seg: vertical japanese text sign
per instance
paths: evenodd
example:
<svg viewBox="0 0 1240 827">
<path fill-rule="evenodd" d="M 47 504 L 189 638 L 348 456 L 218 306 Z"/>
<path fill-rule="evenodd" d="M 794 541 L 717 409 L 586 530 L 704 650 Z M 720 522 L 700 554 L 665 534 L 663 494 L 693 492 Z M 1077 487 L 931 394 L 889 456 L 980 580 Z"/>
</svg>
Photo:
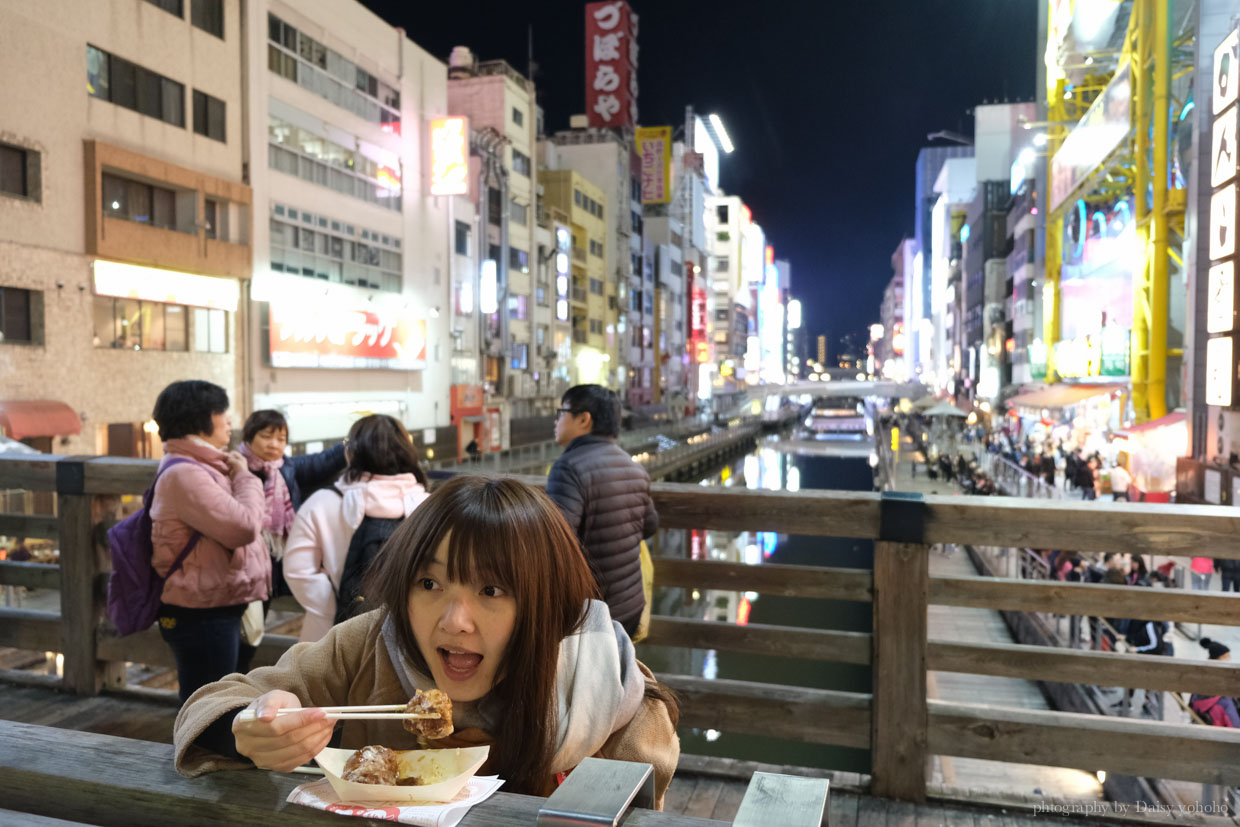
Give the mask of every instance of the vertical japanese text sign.
<svg viewBox="0 0 1240 827">
<path fill-rule="evenodd" d="M 670 178 L 672 131 L 670 126 L 663 127 L 638 127 L 635 135 L 638 153 L 641 163 L 641 200 L 643 204 L 665 204 L 671 201 Z"/>
<path fill-rule="evenodd" d="M 638 19 L 625 0 L 613 0 L 609 2 L 595 2 L 586 4 L 586 102 L 588 122 L 591 127 L 633 127 L 638 119 L 637 109 Z"/>
<path fill-rule="evenodd" d="M 1206 403 L 1222 407 L 1234 407 L 1239 403 L 1236 354 L 1234 339 L 1237 311 L 1237 287 L 1234 269 L 1235 263 L 1237 220 L 1237 102 L 1240 80 L 1240 29 L 1230 33 L 1215 51 L 1212 83 L 1211 112 L 1214 117 L 1211 132 L 1210 201 L 1208 225 L 1208 245 L 1210 264 L 1207 274 L 1208 285 L 1205 329 L 1212 334 L 1225 334 L 1206 341 Z"/>
</svg>

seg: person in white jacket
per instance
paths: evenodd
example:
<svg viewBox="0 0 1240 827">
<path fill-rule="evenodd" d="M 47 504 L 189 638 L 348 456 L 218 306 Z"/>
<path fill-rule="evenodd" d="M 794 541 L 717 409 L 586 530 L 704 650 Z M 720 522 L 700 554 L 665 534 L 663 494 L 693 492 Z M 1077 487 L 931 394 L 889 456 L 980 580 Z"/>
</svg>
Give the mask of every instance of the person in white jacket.
<svg viewBox="0 0 1240 827">
<path fill-rule="evenodd" d="M 323 489 L 310 496 L 296 515 L 286 543 L 284 572 L 289 588 L 306 612 L 299 640 L 312 642 L 321 639 L 332 627 L 336 612 L 336 599 L 350 542 L 363 517 L 406 518 L 428 495 L 427 479 L 409 434 L 397 419 L 386 415 L 371 415 L 358 420 L 349 431 L 345 447 L 347 466 L 335 490 Z"/>
</svg>

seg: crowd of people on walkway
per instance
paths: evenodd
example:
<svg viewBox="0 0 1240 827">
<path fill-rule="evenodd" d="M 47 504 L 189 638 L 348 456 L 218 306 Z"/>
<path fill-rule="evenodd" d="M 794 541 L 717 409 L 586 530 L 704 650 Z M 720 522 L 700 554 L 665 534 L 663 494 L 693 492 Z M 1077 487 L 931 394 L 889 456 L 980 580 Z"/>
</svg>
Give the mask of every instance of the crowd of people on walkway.
<svg viewBox="0 0 1240 827">
<path fill-rule="evenodd" d="M 566 391 L 556 417 L 555 436 L 566 451 L 553 467 L 545 493 L 518 480 L 461 475 L 432 485 L 408 431 L 395 417 L 375 414 L 356 420 L 343 443 L 321 453 L 288 457 L 289 422 L 276 410 L 255 411 L 243 424 L 238 450 L 228 450 L 233 434 L 226 391 L 204 380 L 168 385 L 153 406 L 164 453 L 149 499 L 150 563 L 163 582 L 156 625 L 175 656 L 182 708 L 174 733 L 177 768 L 187 774 L 244 766 L 290 769 L 307 761 L 335 737 L 345 748 L 380 742 L 396 748 L 414 737 L 382 722 L 358 722 L 337 732 L 319 705 L 404 702 L 418 689 L 440 688 L 456 703 L 457 741 L 437 746 L 493 745 L 486 771 L 501 774 L 512 791 L 546 795 L 555 779 L 591 754 L 653 763 L 660 799 L 677 762 L 677 701 L 634 656 L 648 610 L 642 556 L 658 525 L 645 470 L 616 445 L 621 411 L 616 393 L 593 384 Z M 249 672 L 272 598 L 291 594 L 305 610 L 300 640 L 273 668 Z M 257 713 L 251 721 L 236 715 L 243 708 Z M 278 709 L 303 708 L 277 717 Z"/>
</svg>

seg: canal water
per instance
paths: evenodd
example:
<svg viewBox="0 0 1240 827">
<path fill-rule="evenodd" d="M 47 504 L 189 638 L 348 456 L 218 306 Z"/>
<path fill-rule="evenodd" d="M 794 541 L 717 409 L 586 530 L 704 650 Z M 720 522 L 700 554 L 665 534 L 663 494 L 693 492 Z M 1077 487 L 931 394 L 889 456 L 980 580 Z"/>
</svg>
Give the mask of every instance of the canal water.
<svg viewBox="0 0 1240 827">
<path fill-rule="evenodd" d="M 830 489 L 860 491 L 875 490 L 866 445 L 844 442 L 837 456 L 820 442 L 810 445 L 770 436 L 752 453 L 739 458 L 702 481 L 701 485 L 770 490 Z M 785 597 L 736 592 L 659 588 L 656 581 L 653 612 L 658 614 L 728 623 L 776 625 L 861 632 L 872 631 L 872 611 L 870 603 Z M 869 540 L 799 536 L 767 532 L 665 531 L 660 534 L 655 555 L 745 563 L 751 565 L 782 564 L 873 569 L 873 542 Z M 639 657 L 654 670 L 705 677 L 869 693 L 871 689 L 870 667 L 718 651 L 639 645 Z M 772 763 L 817 767 L 869 773 L 869 750 L 801 743 L 745 734 L 681 727 L 681 748 L 684 753 L 730 757 Z"/>
</svg>

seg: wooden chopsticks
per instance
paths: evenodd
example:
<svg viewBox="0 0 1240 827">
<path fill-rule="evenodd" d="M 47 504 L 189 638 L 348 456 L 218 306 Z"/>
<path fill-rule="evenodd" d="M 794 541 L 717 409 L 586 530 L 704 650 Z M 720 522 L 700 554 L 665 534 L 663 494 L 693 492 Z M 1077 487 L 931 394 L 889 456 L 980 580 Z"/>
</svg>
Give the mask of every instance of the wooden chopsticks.
<svg viewBox="0 0 1240 827">
<path fill-rule="evenodd" d="M 403 712 L 407 704 L 394 704 L 392 705 L 303 707 L 299 708 L 284 708 L 277 710 L 277 716 L 316 708 L 323 709 L 328 719 L 338 720 L 390 719 L 394 720 L 437 719 L 441 717 L 439 713 L 411 713 Z M 256 709 L 243 709 L 237 717 L 242 721 L 250 721 L 257 720 Z"/>
</svg>

